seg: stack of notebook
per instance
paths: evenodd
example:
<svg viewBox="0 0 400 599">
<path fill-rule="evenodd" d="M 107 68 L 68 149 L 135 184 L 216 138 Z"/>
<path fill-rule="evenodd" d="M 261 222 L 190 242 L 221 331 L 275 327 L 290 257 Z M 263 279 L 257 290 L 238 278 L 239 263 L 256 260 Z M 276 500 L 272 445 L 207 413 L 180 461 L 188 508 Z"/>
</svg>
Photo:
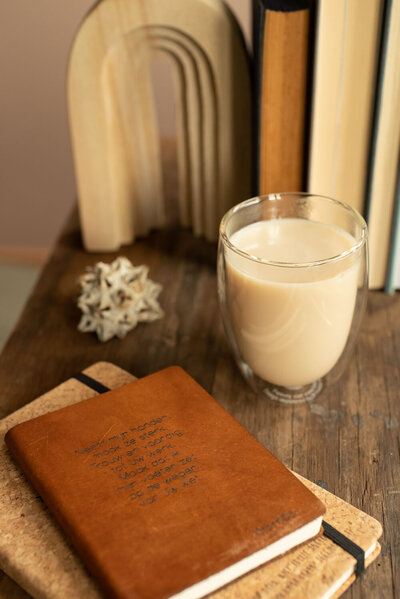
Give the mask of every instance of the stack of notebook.
<svg viewBox="0 0 400 599">
<path fill-rule="evenodd" d="M 133 376 L 109 363 L 98 363 L 1 421 L 0 438 L 7 437 L 0 450 L 0 530 L 0 567 L 35 598 L 68 597 L 201 597 L 209 593 L 222 597 L 337 597 L 379 553 L 380 523 L 317 486 L 293 474 L 280 463 L 180 368 L 170 368 L 135 382 Z"/>
</svg>

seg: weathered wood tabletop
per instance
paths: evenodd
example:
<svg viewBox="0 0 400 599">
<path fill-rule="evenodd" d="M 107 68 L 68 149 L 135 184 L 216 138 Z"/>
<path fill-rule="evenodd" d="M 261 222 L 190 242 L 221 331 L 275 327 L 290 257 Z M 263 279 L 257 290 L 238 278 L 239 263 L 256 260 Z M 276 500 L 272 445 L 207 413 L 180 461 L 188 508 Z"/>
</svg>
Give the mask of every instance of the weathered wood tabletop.
<svg viewBox="0 0 400 599">
<path fill-rule="evenodd" d="M 375 517 L 383 524 L 382 554 L 342 597 L 349 598 L 385 598 L 400 597 L 400 470 L 399 447 L 400 394 L 400 294 L 391 297 L 378 292 L 370 293 L 367 313 L 355 353 L 342 379 L 322 393 L 313 403 L 294 407 L 280 406 L 260 395 L 254 397 L 237 371 L 224 337 L 218 309 L 216 290 L 216 246 L 193 238 L 189 232 L 173 230 L 156 232 L 115 254 L 88 254 L 83 250 L 76 215 L 69 221 L 25 308 L 23 313 L 0 358 L 0 417 L 3 417 L 96 361 L 109 360 L 140 377 L 173 364 L 181 365 L 235 417 L 286 465 L 314 482 L 324 480 L 329 490 Z M 135 264 L 149 264 L 151 278 L 164 286 L 160 301 L 165 311 L 164 319 L 148 324 L 141 324 L 123 340 L 113 340 L 101 345 L 93 334 L 81 334 L 77 330 L 80 313 L 76 307 L 77 279 L 86 267 L 99 260 L 110 262 L 117 255 L 126 255 Z M 5 575 L 0 576 L 0 599 L 20 598 L 28 596 Z"/>
</svg>

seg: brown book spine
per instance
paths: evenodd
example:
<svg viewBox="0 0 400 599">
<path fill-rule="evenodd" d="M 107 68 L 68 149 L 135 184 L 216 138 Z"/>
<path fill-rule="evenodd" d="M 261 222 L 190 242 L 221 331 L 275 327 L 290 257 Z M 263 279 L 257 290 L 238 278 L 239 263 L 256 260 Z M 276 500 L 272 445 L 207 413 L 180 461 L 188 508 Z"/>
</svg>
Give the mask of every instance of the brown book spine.
<svg viewBox="0 0 400 599">
<path fill-rule="evenodd" d="M 305 190 L 308 147 L 312 69 L 314 46 L 314 25 L 315 13 L 313 0 L 254 0 L 254 43 L 256 94 L 257 107 L 256 130 L 258 165 L 257 181 L 258 193 L 263 194 L 290 191 L 301 191 Z"/>
</svg>

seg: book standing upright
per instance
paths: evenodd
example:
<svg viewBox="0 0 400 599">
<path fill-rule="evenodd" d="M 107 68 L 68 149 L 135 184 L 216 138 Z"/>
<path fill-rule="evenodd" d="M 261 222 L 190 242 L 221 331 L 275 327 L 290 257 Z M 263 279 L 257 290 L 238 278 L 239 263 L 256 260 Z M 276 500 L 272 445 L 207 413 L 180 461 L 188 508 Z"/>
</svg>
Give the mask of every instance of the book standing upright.
<svg viewBox="0 0 400 599">
<path fill-rule="evenodd" d="M 308 135 L 308 119 L 310 104 L 310 89 L 312 70 L 312 56 L 314 33 L 314 0 L 253 0 L 253 34 L 256 108 L 255 115 L 255 128 L 257 165 L 256 166 L 256 191 L 261 194 L 304 190 Z"/>
<path fill-rule="evenodd" d="M 387 291 L 392 288 L 389 260 L 391 237 L 395 234 L 396 202 L 396 190 L 398 183 L 398 168 L 400 157 L 400 68 L 399 62 L 400 50 L 400 3 L 395 0 L 388 0 L 383 26 L 383 35 L 379 69 L 376 104 L 376 111 L 372 135 L 371 152 L 368 176 L 366 215 L 369 232 L 370 254 L 370 288 L 381 289 L 386 285 Z"/>
<path fill-rule="evenodd" d="M 397 177 L 395 198 L 392 224 L 391 241 L 388 266 L 386 278 L 385 289 L 386 293 L 393 293 L 400 288 L 400 150 L 399 153 L 399 161 Z"/>
<path fill-rule="evenodd" d="M 378 0 L 321 0 L 318 11 L 311 128 L 310 158 L 308 180 L 308 192 L 328 196 L 348 204 L 363 213 L 371 124 L 374 102 L 378 56 L 378 46 L 383 2 Z"/>
</svg>

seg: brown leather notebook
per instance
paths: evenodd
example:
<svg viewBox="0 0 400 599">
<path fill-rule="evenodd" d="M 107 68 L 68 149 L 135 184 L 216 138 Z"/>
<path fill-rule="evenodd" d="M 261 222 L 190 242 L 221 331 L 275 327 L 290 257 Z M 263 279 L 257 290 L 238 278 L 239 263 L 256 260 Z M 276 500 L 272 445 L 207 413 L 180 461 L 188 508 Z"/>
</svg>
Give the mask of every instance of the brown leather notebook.
<svg viewBox="0 0 400 599">
<path fill-rule="evenodd" d="M 87 566 L 109 597 L 126 598 L 201 597 L 319 532 L 324 506 L 309 490 L 180 368 L 172 367 L 109 392 L 16 425 L 6 434 L 6 443 L 27 476 L 46 502 Z"/>
</svg>

